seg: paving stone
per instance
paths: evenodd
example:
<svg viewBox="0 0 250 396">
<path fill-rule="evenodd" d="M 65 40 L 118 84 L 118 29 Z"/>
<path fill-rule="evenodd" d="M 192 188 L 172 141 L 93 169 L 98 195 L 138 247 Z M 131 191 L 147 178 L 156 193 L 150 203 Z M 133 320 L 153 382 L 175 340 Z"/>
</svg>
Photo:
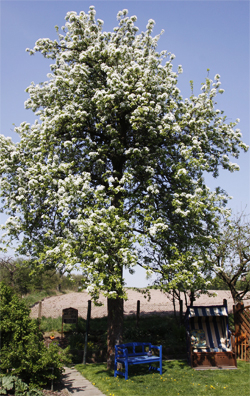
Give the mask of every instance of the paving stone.
<svg viewBox="0 0 250 396">
<path fill-rule="evenodd" d="M 81 375 L 75 368 L 71 368 L 65 367 L 65 371 L 63 375 L 63 382 L 66 389 L 68 390 L 69 394 L 71 394 L 79 396 L 103 396 L 105 395 L 90 382 Z"/>
</svg>

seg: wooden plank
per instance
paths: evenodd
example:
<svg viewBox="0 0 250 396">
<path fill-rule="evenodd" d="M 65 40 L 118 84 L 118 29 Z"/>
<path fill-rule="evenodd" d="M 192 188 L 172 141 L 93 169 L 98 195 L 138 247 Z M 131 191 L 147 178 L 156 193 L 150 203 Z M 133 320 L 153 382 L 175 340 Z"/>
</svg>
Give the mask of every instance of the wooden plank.
<svg viewBox="0 0 250 396">
<path fill-rule="evenodd" d="M 246 318 L 245 317 L 241 315 L 240 318 L 240 323 L 241 321 L 240 325 L 244 324 L 248 330 L 249 332 L 250 328 L 250 325 Z"/>
<path fill-rule="evenodd" d="M 38 312 L 38 318 L 41 319 L 42 315 L 42 301 L 39 301 Z"/>
<path fill-rule="evenodd" d="M 249 328 L 250 326 L 250 315 L 247 315 L 243 314 L 243 315 L 245 319 L 249 324 Z"/>
<path fill-rule="evenodd" d="M 245 323 L 245 324 L 250 330 L 250 322 L 247 317 L 244 316 L 240 317 L 240 319 L 241 323 Z"/>
<path fill-rule="evenodd" d="M 247 326 L 246 327 L 245 323 L 242 323 L 240 330 L 240 333 L 245 333 L 249 334 L 249 330 Z"/>
<path fill-rule="evenodd" d="M 66 308 L 62 310 L 62 317 L 63 323 L 76 323 L 77 325 L 78 319 L 78 310 L 70 307 L 71 308 Z"/>
</svg>

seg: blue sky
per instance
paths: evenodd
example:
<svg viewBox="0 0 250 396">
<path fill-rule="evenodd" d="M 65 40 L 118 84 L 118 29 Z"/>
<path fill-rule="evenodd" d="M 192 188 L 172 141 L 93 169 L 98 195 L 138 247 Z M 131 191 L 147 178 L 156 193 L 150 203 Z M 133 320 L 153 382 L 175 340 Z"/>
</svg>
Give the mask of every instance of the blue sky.
<svg viewBox="0 0 250 396">
<path fill-rule="evenodd" d="M 39 53 L 32 57 L 24 50 L 34 46 L 36 40 L 42 37 L 57 38 L 54 25 L 63 26 L 65 14 L 69 11 L 88 11 L 89 5 L 94 5 L 97 12 L 96 17 L 104 20 L 104 30 L 112 30 L 117 24 L 116 16 L 118 11 L 127 8 L 130 15 L 138 15 L 137 26 L 144 31 L 149 18 L 157 22 L 153 33 L 158 34 L 163 28 L 165 32 L 159 42 L 158 51 L 165 49 L 175 54 L 174 71 L 180 63 L 183 68 L 183 73 L 179 78 L 179 87 L 184 98 L 190 96 L 190 80 L 194 80 L 194 94 L 199 95 L 201 84 L 207 76 L 207 69 L 210 69 L 209 75 L 212 79 L 216 73 L 220 74 L 224 94 L 219 96 L 217 107 L 224 111 L 230 121 L 240 118 L 239 126 L 245 143 L 250 144 L 249 129 L 249 1 L 166 1 L 144 1 L 63 1 L 37 0 L 23 1 L 2 0 L 0 4 L 1 10 L 1 120 L 0 133 L 18 142 L 18 136 L 13 132 L 14 126 L 24 121 L 33 122 L 35 118 L 30 110 L 24 110 L 24 102 L 28 97 L 25 91 L 32 81 L 36 83 L 47 80 L 47 75 L 51 61 L 45 60 Z M 250 153 L 242 154 L 238 161 L 241 170 L 233 174 L 223 170 L 217 179 L 207 178 L 207 183 L 212 189 L 217 186 L 224 188 L 233 198 L 228 205 L 237 213 L 246 207 L 246 213 L 250 213 Z M 127 286 L 145 286 L 146 282 L 143 274 L 139 269 L 133 277 L 126 273 Z M 6 216 L 0 214 L 0 223 L 6 222 Z"/>
</svg>

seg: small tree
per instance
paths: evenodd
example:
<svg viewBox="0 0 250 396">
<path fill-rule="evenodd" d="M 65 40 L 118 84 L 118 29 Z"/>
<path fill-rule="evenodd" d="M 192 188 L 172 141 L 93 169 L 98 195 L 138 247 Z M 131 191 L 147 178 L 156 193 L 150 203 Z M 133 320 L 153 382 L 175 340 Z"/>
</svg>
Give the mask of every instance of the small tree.
<svg viewBox="0 0 250 396">
<path fill-rule="evenodd" d="M 59 290 L 59 285 L 62 283 L 63 271 L 62 269 L 58 269 L 54 266 L 37 268 L 36 266 L 34 271 L 34 263 L 30 260 L 25 260 L 20 258 L 14 259 L 10 257 L 4 257 L 0 259 L 0 280 L 11 286 L 15 292 L 21 295 L 24 295 L 31 292 L 35 290 L 50 290 L 58 288 Z"/>
<path fill-rule="evenodd" d="M 16 145 L 1 135 L 0 150 L 1 194 L 4 198 L 4 208 L 10 216 L 5 225 L 7 246 L 15 238 L 22 238 L 18 248 L 21 254 L 29 254 L 45 267 L 49 262 L 57 266 L 66 265 L 69 271 L 80 262 L 88 282 L 88 290 L 96 302 L 101 291 L 108 299 L 108 365 L 114 356 L 114 345 L 122 341 L 123 313 L 123 300 L 126 296 L 123 268 L 132 269 L 138 262 L 149 270 L 152 262 L 145 247 L 158 251 L 165 248 L 166 274 L 172 269 L 178 280 L 190 284 L 194 271 L 196 278 L 202 279 L 201 260 L 197 257 L 197 268 L 191 266 L 185 273 L 178 257 L 186 254 L 186 263 L 190 263 L 190 254 L 197 245 L 202 249 L 216 233 L 219 216 L 226 202 L 226 196 L 218 189 L 213 193 L 204 185 L 203 172 L 210 172 L 217 177 L 220 166 L 231 171 L 237 170 L 239 166 L 230 162 L 228 155 L 238 156 L 240 149 L 247 150 L 247 146 L 242 142 L 239 129 L 233 130 L 238 121 L 227 123 L 223 111 L 214 109 L 214 99 L 217 93 L 222 93 L 219 74 L 212 80 L 208 78 L 202 85 L 200 94 L 184 101 L 177 86 L 178 74 L 182 73 L 182 67 L 178 66 L 178 73 L 172 71 L 172 62 L 175 56 L 165 51 L 157 53 L 157 43 L 161 35 L 152 37 L 154 21 L 150 19 L 145 32 L 137 33 L 136 16 L 128 17 L 128 10 L 118 12 L 118 25 L 113 32 L 102 31 L 103 21 L 95 18 L 94 6 L 87 13 L 67 12 L 65 26 L 57 40 L 39 39 L 29 53 L 41 52 L 44 57 L 52 60 L 51 71 L 46 82 L 28 87 L 29 98 L 25 107 L 33 110 L 39 119 L 32 125 L 24 121 L 16 130 L 21 140 Z"/>
<path fill-rule="evenodd" d="M 4 258 L 0 258 L 0 269 L 3 274 L 2 274 L 4 277 L 4 272 L 7 272 L 7 278 L 13 288 L 15 285 L 15 279 L 14 279 L 16 271 L 18 270 L 18 265 L 12 258 L 8 257 Z"/>
<path fill-rule="evenodd" d="M 3 373 L 7 372 L 11 369 L 22 379 L 29 384 L 40 386 L 45 385 L 52 379 L 60 379 L 63 367 L 70 360 L 67 356 L 68 350 L 64 351 L 55 344 L 52 345 L 47 349 L 43 341 L 43 337 L 37 322 L 29 317 L 30 311 L 22 300 L 14 293 L 12 289 L 1 282 L 0 285 L 0 315 L 1 319 L 0 328 L 1 335 L 0 352 L 0 368 Z M 54 367 L 53 374 L 50 367 Z"/>
<path fill-rule="evenodd" d="M 241 213 L 240 215 L 236 216 L 230 221 L 225 221 L 221 225 L 220 236 L 212 246 L 210 253 L 210 259 L 213 264 L 213 271 L 228 287 L 231 292 L 233 299 L 235 303 L 242 301 L 246 295 L 250 290 L 250 279 L 249 275 L 250 267 L 250 228 L 249 217 Z M 242 289 L 238 290 L 237 284 L 239 284 L 239 280 L 242 287 Z"/>
</svg>

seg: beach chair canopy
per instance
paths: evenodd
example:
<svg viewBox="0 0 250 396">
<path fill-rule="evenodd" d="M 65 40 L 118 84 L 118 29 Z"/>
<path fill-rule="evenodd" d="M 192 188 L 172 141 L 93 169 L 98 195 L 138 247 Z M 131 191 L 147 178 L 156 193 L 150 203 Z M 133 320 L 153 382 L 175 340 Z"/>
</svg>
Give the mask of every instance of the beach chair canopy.
<svg viewBox="0 0 250 396">
<path fill-rule="evenodd" d="M 197 317 L 217 316 L 228 316 L 228 314 L 227 310 L 225 306 L 211 306 L 209 307 L 188 307 L 187 310 L 187 314 L 188 318 Z"/>
</svg>

